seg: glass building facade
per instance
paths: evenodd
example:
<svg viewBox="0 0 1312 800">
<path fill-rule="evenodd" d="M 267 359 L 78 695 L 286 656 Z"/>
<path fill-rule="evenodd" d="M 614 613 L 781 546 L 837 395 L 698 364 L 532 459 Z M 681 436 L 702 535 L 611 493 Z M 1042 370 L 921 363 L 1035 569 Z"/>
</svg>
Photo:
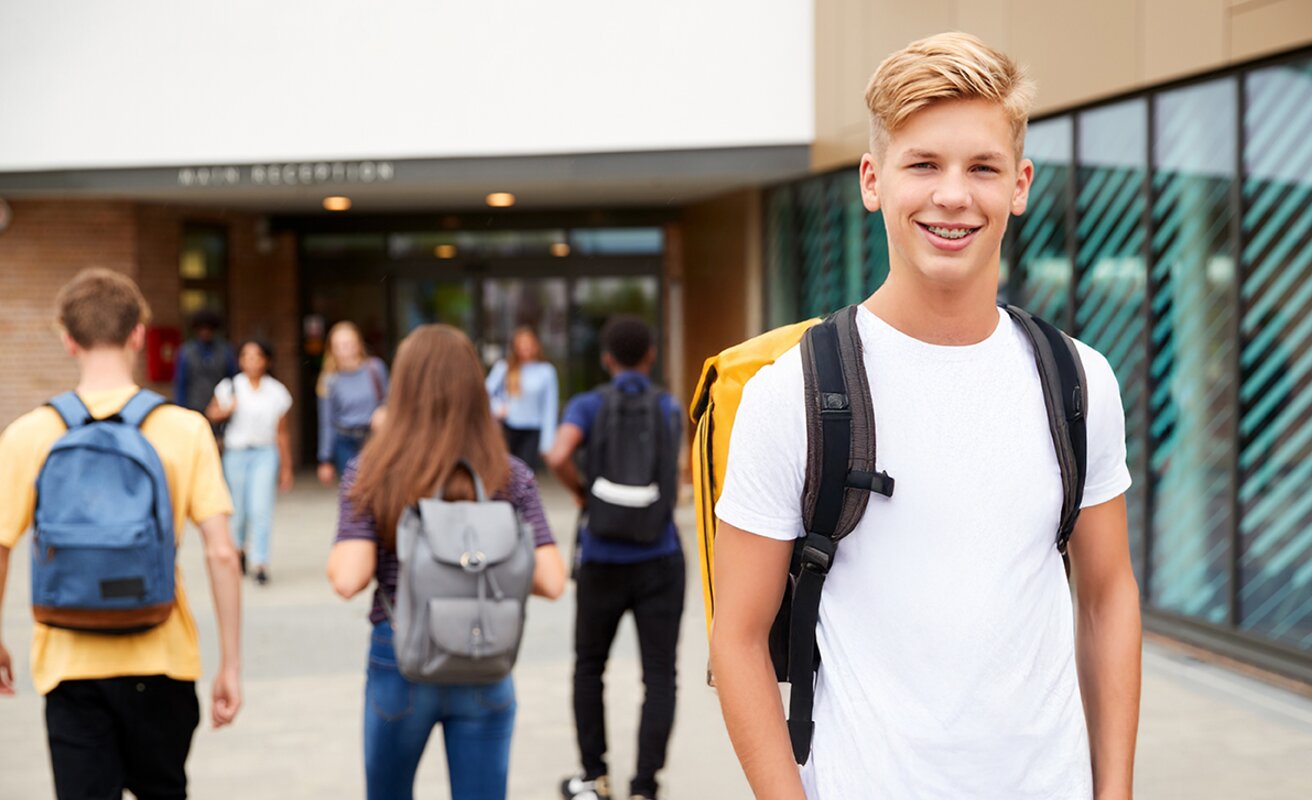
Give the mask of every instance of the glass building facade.
<svg viewBox="0 0 1312 800">
<path fill-rule="evenodd" d="M 1150 626 L 1305 677 L 1312 673 L 1312 53 L 1306 53 L 1145 92 L 1030 123 L 1026 149 L 1036 168 L 1027 214 L 1012 220 L 1004 248 L 999 296 L 1051 320 L 1106 355 L 1117 374 L 1125 407 L 1129 466 L 1135 483 L 1127 496 L 1131 550 Z M 862 208 L 854 167 L 774 188 L 766 195 L 767 317 L 772 325 L 825 313 L 867 296 L 888 273 L 884 220 Z"/>
</svg>

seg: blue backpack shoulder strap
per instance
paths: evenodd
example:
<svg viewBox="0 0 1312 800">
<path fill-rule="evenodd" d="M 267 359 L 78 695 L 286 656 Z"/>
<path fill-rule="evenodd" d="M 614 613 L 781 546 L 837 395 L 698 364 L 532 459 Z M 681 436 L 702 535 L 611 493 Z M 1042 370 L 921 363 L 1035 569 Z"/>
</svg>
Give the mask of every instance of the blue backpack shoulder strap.
<svg viewBox="0 0 1312 800">
<path fill-rule="evenodd" d="M 152 391 L 143 389 L 137 392 L 124 406 L 117 415 L 126 424 L 139 427 L 150 413 L 167 402 L 162 396 Z"/>
<path fill-rule="evenodd" d="M 53 398 L 47 403 L 59 413 L 65 424 L 70 430 L 88 423 L 93 420 L 91 413 L 74 391 L 68 391 Z"/>
</svg>

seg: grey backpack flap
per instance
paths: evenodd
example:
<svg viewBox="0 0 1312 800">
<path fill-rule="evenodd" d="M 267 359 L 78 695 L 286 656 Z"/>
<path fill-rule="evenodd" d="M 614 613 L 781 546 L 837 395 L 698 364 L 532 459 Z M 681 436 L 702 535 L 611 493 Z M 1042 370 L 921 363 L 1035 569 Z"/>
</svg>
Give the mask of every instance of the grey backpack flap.
<svg viewBox="0 0 1312 800">
<path fill-rule="evenodd" d="M 463 459 L 459 464 L 474 477 L 476 501 L 444 501 L 441 493 L 406 510 L 398 523 L 396 543 L 400 564 L 395 615 L 390 614 L 395 630 L 395 646 L 400 672 L 414 682 L 453 684 L 488 684 L 508 676 L 515 662 L 521 639 L 527 598 L 531 590 L 535 560 L 532 534 L 509 502 L 489 500 L 479 477 Z"/>
</svg>

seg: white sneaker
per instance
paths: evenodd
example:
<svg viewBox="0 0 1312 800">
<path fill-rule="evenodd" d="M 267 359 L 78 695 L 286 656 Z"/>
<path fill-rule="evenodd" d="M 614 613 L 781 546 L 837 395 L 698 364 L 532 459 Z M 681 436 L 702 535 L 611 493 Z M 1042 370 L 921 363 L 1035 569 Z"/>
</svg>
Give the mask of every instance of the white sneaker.
<svg viewBox="0 0 1312 800">
<path fill-rule="evenodd" d="M 580 776 L 573 776 L 562 781 L 561 788 L 562 797 L 566 800 L 611 800 L 608 776 L 602 775 L 593 780 L 585 780 Z"/>
</svg>

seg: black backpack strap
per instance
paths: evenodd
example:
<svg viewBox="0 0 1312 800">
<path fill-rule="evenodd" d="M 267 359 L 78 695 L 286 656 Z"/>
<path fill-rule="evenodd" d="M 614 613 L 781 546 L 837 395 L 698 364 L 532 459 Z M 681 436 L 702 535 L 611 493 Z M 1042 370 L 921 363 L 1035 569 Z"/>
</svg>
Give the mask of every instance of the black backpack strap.
<svg viewBox="0 0 1312 800">
<path fill-rule="evenodd" d="M 800 540 L 794 555 L 796 579 L 789 622 L 788 681 L 791 685 L 788 727 L 795 760 L 802 765 L 808 760 L 813 732 L 814 679 L 818 661 L 815 635 L 822 589 L 836 552 L 837 542 L 851 532 L 863 515 L 872 489 L 891 497 L 894 481 L 884 473 L 876 473 L 874 412 L 857 326 L 858 307 L 853 304 L 806 331 L 801 343 L 807 427 L 807 464 L 803 503 L 804 539 Z"/>
<path fill-rule="evenodd" d="M 52 398 L 48 403 L 60 416 L 68 429 L 72 429 L 93 421 L 93 417 L 90 411 L 74 391 L 68 391 Z"/>
<path fill-rule="evenodd" d="M 1087 471 L 1087 432 L 1085 412 L 1087 405 L 1087 383 L 1075 342 L 1048 322 L 1015 306 L 1007 305 L 1005 309 L 1026 333 L 1032 345 L 1041 382 L 1052 436 L 1063 482 L 1063 502 L 1056 542 L 1057 549 L 1065 557 L 1068 543 L 1079 515 Z"/>
<path fill-rule="evenodd" d="M 588 487 L 597 476 L 605 459 L 606 442 L 611 439 L 618 424 L 618 414 L 612 405 L 616 402 L 616 390 L 611 383 L 599 385 L 596 390 L 601 399 L 588 439 L 585 463 Z"/>
</svg>

